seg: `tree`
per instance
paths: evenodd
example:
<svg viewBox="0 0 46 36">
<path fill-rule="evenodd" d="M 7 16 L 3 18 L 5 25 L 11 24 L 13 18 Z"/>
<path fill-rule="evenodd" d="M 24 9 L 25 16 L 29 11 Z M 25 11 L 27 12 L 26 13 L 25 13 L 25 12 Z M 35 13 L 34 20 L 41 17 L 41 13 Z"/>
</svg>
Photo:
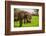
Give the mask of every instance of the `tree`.
<svg viewBox="0 0 46 36">
<path fill-rule="evenodd" d="M 39 9 L 34 9 L 34 12 L 36 12 L 36 15 L 40 15 L 38 13 Z"/>
</svg>

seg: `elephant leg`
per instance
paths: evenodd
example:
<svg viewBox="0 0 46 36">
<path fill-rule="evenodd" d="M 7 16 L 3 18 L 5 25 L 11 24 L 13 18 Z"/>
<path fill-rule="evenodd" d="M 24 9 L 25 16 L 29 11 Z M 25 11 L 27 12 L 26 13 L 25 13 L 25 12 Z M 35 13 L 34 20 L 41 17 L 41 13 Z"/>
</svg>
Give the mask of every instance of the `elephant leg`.
<svg viewBox="0 0 46 36">
<path fill-rule="evenodd" d="M 24 24 L 28 22 L 26 21 L 28 20 L 24 19 Z"/>
<path fill-rule="evenodd" d="M 24 20 L 24 23 L 27 23 L 27 16 Z"/>
<path fill-rule="evenodd" d="M 24 18 L 24 23 L 27 23 L 27 15 L 25 15 Z"/>
<path fill-rule="evenodd" d="M 19 16 L 19 20 L 20 26 L 18 27 L 22 27 L 22 23 L 23 21 L 21 15 Z"/>
</svg>

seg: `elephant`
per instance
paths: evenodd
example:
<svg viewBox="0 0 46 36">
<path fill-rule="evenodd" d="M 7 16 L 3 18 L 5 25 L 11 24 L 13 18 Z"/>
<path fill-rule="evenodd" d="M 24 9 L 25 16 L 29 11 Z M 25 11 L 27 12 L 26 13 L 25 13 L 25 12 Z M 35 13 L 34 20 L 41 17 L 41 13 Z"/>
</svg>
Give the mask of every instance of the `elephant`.
<svg viewBox="0 0 46 36">
<path fill-rule="evenodd" d="M 17 12 L 15 10 L 14 15 L 14 21 L 19 21 L 24 19 L 24 23 L 31 23 L 32 16 L 29 12 L 25 11 L 21 11 Z"/>
</svg>

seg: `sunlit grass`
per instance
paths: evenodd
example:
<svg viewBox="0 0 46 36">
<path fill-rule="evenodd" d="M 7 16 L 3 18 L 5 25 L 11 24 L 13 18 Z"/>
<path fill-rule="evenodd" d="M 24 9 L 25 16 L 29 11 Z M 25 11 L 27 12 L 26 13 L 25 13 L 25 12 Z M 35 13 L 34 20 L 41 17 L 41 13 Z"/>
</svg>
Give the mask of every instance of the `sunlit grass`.
<svg viewBox="0 0 46 36">
<path fill-rule="evenodd" d="M 35 27 L 39 26 L 39 16 L 32 16 L 31 23 L 24 23 L 26 24 L 22 23 L 22 27 Z M 19 27 L 20 26 L 19 21 L 15 22 L 14 23 L 14 27 Z"/>
</svg>

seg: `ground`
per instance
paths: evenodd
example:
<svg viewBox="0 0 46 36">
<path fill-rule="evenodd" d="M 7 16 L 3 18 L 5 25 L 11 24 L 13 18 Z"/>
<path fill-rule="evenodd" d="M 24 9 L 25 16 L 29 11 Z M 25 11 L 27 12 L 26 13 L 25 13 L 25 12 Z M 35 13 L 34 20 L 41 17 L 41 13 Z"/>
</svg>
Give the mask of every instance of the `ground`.
<svg viewBox="0 0 46 36">
<path fill-rule="evenodd" d="M 32 18 L 31 23 L 25 23 L 27 24 L 22 23 L 22 27 L 35 27 L 39 26 L 39 16 L 32 16 Z M 19 27 L 20 23 L 19 25 L 19 21 L 15 22 L 14 23 L 14 27 Z"/>
</svg>

